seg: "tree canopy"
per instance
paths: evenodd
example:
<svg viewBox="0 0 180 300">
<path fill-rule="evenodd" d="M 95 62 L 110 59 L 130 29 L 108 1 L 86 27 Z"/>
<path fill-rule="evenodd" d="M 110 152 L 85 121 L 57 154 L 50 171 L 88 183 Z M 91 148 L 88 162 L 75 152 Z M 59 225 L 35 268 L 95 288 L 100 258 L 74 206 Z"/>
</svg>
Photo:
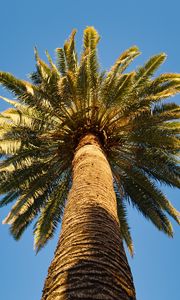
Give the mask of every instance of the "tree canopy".
<svg viewBox="0 0 180 300">
<path fill-rule="evenodd" d="M 0 151 L 1 155 L 0 172 L 0 192 L 3 196 L 0 202 L 0 207 L 16 201 L 4 222 L 10 224 L 10 231 L 15 239 L 19 239 L 29 224 L 36 218 L 34 227 L 35 247 L 38 252 L 53 235 L 57 226 L 61 219 L 68 192 L 71 186 L 72 169 L 71 165 L 76 148 L 81 137 L 87 133 L 93 133 L 98 137 L 112 169 L 122 235 L 132 255 L 133 245 L 127 218 L 126 204 L 131 204 L 135 207 L 160 230 L 172 237 L 173 229 L 167 213 L 180 224 L 179 214 L 166 197 L 159 187 L 158 182 L 174 187 L 180 187 L 180 183 L 178 159 L 180 126 L 178 121 L 180 114 L 180 107 L 171 101 L 167 104 L 164 100 L 180 92 L 180 74 L 166 73 L 155 77 L 154 74 L 167 57 L 163 52 L 153 56 L 142 66 L 133 71 L 127 72 L 129 65 L 140 53 L 138 47 L 134 46 L 128 49 L 121 54 L 109 71 L 102 71 L 98 61 L 97 47 L 100 39 L 99 35 L 93 27 L 87 27 L 84 31 L 82 52 L 79 58 L 76 51 L 75 42 L 76 29 L 72 31 L 71 35 L 62 48 L 56 48 L 57 61 L 55 63 L 46 51 L 48 63 L 44 62 L 39 56 L 37 49 L 35 49 L 36 69 L 30 76 L 29 81 L 20 80 L 8 72 L 0 72 L 0 84 L 8 90 L 15 96 L 15 100 L 0 97 L 11 106 L 0 114 Z"/>
</svg>

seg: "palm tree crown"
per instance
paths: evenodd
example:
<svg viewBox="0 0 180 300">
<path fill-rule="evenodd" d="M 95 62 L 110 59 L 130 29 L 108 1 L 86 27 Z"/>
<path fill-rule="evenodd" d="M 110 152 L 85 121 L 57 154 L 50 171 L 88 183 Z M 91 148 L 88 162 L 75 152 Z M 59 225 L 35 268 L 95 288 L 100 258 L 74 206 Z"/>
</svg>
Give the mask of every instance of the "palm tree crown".
<svg viewBox="0 0 180 300">
<path fill-rule="evenodd" d="M 167 56 L 163 53 L 153 56 L 141 67 L 134 71 L 125 73 L 126 68 L 140 53 L 136 45 L 130 48 L 120 55 L 108 73 L 100 71 L 97 55 L 97 46 L 100 38 L 94 27 L 87 27 L 84 32 L 82 54 L 78 61 L 75 45 L 75 29 L 62 48 L 56 49 L 57 59 L 56 65 L 47 52 L 48 64 L 42 61 L 35 48 L 36 71 L 30 75 L 31 83 L 18 79 L 6 72 L 0 72 L 0 83 L 15 95 L 16 101 L 2 98 L 12 106 L 0 115 L 0 152 L 2 156 L 0 168 L 0 193 L 5 195 L 1 200 L 0 206 L 6 205 L 13 201 L 16 201 L 3 223 L 11 224 L 10 230 L 15 239 L 19 239 L 29 224 L 38 216 L 34 226 L 35 244 L 37 251 L 52 237 L 57 226 L 61 219 L 66 198 L 71 185 L 71 164 L 79 141 L 86 133 L 94 133 L 98 138 L 112 169 L 122 236 L 132 254 L 133 250 L 132 241 L 126 215 L 126 205 L 131 202 L 146 218 L 151 220 L 157 228 L 172 236 L 173 232 L 171 224 L 167 217 L 166 212 L 179 223 L 179 214 L 162 192 L 157 185 L 158 182 L 174 187 L 180 187 L 178 160 L 179 140 L 180 127 L 177 121 L 180 114 L 179 106 L 174 103 L 164 103 L 163 100 L 178 93 L 180 89 L 180 74 L 166 73 L 154 78 L 153 74 L 163 62 Z"/>
</svg>

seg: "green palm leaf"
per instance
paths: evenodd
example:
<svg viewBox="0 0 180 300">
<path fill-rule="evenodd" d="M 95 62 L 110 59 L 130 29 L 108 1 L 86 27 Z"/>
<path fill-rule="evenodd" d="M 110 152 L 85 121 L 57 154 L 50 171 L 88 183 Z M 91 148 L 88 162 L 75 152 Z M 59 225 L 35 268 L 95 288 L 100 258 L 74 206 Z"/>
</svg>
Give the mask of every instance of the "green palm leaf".
<svg viewBox="0 0 180 300">
<path fill-rule="evenodd" d="M 61 180 L 58 184 L 58 186 L 52 189 L 54 190 L 48 198 L 40 213 L 40 216 L 35 226 L 34 235 L 35 233 L 35 248 L 36 248 L 38 252 L 45 244 L 52 237 L 57 226 L 61 218 L 64 206 L 64 205 L 67 195 L 69 183 L 69 174 L 67 173 Z"/>
</svg>

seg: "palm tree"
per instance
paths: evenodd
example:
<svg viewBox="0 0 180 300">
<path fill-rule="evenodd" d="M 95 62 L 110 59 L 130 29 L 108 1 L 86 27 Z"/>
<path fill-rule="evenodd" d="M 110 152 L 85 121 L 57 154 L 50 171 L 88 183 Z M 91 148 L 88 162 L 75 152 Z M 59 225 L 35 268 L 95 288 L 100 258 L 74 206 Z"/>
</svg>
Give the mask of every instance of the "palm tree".
<svg viewBox="0 0 180 300">
<path fill-rule="evenodd" d="M 21 80 L 6 72 L 0 72 L 0 83 L 16 96 L 16 101 L 1 97 L 12 106 L 0 115 L 0 131 L 1 167 L 0 193 L 4 195 L 0 203 L 3 206 L 16 201 L 4 222 L 10 225 L 10 231 L 14 238 L 18 240 L 26 228 L 36 218 L 34 227 L 35 245 L 36 252 L 40 250 L 54 234 L 56 228 L 62 218 L 62 228 L 54 259 L 50 265 L 41 300 L 76 299 L 136 299 L 132 276 L 123 246 L 123 240 L 133 256 L 133 245 L 127 219 L 126 205 L 131 204 L 135 207 L 160 230 L 170 236 L 174 234 L 166 212 L 179 223 L 179 214 L 159 188 L 158 182 L 174 187 L 180 187 L 178 157 L 180 127 L 177 121 L 180 114 L 179 106 L 174 103 L 164 103 L 163 100 L 180 92 L 180 74 L 170 73 L 152 77 L 154 73 L 167 57 L 164 53 L 153 56 L 143 66 L 132 72 L 123 73 L 129 65 L 140 53 L 136 46 L 130 48 L 121 54 L 109 72 L 100 71 L 97 55 L 97 46 L 100 38 L 94 27 L 87 27 L 84 32 L 82 53 L 79 61 L 75 48 L 75 29 L 62 48 L 56 49 L 57 63 L 55 64 L 47 52 L 48 65 L 41 59 L 35 48 L 36 71 L 30 75 L 31 83 Z"/>
</svg>

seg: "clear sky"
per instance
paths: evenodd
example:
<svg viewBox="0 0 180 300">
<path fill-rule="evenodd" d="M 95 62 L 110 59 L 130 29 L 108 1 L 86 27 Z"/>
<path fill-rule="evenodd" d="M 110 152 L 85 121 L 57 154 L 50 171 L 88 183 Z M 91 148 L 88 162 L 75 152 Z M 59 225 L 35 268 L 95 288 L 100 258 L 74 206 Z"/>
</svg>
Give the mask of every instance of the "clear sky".
<svg viewBox="0 0 180 300">
<path fill-rule="evenodd" d="M 125 1 L 117 0 L 92 0 L 88 1 L 82 0 L 50 0 L 33 0 L 29 1 L 21 0 L 1 1 L 0 32 L 0 70 L 11 72 L 18 77 L 25 79 L 27 74 L 34 70 L 34 61 L 33 46 L 37 46 L 43 58 L 46 49 L 54 56 L 55 47 L 61 47 L 73 28 L 77 28 L 78 32 L 77 37 L 79 50 L 82 38 L 82 31 L 87 25 L 94 26 L 99 32 L 102 38 L 99 48 L 100 61 L 103 68 L 109 68 L 121 52 L 132 45 L 138 45 L 143 53 L 135 62 L 133 66 L 138 66 L 152 55 L 163 51 L 167 53 L 168 59 L 162 67 L 161 72 L 180 72 L 180 23 L 179 19 L 180 5 L 179 0 L 153 0 L 149 1 L 139 0 L 129 0 Z M 137 293 L 137 300 L 180 300 L 179 288 L 180 282 L 179 272 L 180 266 L 179 258 L 180 242 L 179 227 L 173 222 L 175 234 L 174 239 L 167 238 L 164 234 L 159 232 L 136 212 L 129 209 L 129 219 L 135 246 L 135 256 L 132 260 L 128 255 L 134 277 Z M 27 230 L 21 240 L 17 243 L 9 234 L 8 225 L 0 225 L 0 300 L 40 300 L 42 290 L 48 267 L 53 255 L 59 234 L 36 256 L 33 247 L 32 227 Z M 163 187 L 163 189 L 178 209 L 180 209 L 178 198 L 179 194 L 178 190 L 171 190 Z M 1 221 L 7 214 L 9 207 L 0 210 Z M 0 111 L 7 107 L 0 101 Z M 0 94 L 7 95 L 5 91 L 0 88 Z M 175 98 L 179 103 L 180 96 Z"/>
</svg>

